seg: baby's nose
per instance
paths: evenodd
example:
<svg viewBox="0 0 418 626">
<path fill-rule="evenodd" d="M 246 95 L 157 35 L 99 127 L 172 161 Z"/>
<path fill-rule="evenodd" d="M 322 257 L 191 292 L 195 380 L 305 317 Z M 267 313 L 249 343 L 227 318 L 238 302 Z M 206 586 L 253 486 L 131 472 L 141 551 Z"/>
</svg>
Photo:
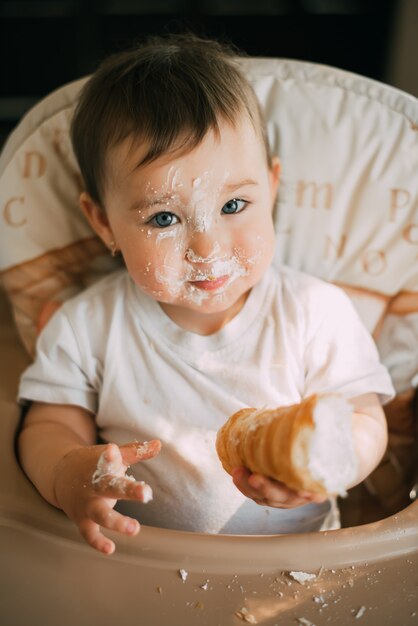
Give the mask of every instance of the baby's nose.
<svg viewBox="0 0 418 626">
<path fill-rule="evenodd" d="M 206 233 L 197 233 L 192 237 L 186 250 L 185 256 L 188 261 L 194 263 L 209 263 L 213 262 L 220 257 L 221 249 L 219 242 L 215 239 Z"/>
</svg>

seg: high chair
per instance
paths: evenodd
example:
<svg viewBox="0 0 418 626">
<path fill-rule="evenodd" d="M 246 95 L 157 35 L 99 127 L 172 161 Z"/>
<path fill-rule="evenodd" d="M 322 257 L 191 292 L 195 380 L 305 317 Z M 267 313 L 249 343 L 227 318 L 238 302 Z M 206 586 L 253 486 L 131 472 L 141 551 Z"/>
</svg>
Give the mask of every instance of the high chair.
<svg viewBox="0 0 418 626">
<path fill-rule="evenodd" d="M 24 117 L 5 145 L 0 161 L 0 201 L 2 224 L 0 235 L 1 317 L 0 435 L 1 449 L 0 494 L 0 622 L 8 626 L 92 626 L 132 626 L 268 624 L 370 624 L 418 624 L 418 504 L 415 500 L 417 471 L 416 443 L 418 362 L 418 101 L 405 93 L 366 78 L 326 66 L 288 60 L 246 58 L 239 62 L 254 87 L 266 116 L 271 146 L 282 162 L 282 178 L 275 215 L 277 238 L 276 263 L 284 263 L 337 284 L 346 290 L 375 340 L 398 393 L 387 409 L 390 434 L 388 453 L 377 470 L 342 503 L 343 529 L 329 532 L 275 536 L 217 536 L 146 527 L 133 539 L 113 535 L 118 551 L 107 558 L 87 546 L 64 514 L 46 503 L 26 478 L 15 459 L 14 440 L 21 414 L 15 400 L 20 373 L 31 360 L 38 326 L 42 325 L 55 305 L 116 267 L 116 262 L 92 233 L 77 204 L 82 182 L 67 135 L 72 112 L 84 79 L 68 84 L 44 99 Z"/>
</svg>

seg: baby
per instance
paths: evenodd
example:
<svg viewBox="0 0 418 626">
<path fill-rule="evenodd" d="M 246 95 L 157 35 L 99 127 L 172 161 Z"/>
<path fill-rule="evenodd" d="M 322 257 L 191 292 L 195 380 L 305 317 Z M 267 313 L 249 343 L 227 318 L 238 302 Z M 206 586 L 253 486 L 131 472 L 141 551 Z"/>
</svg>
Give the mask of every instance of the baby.
<svg viewBox="0 0 418 626">
<path fill-rule="evenodd" d="M 313 393 L 338 392 L 353 403 L 352 423 L 359 468 L 354 485 L 364 479 L 378 464 L 387 444 L 385 419 L 380 403 L 392 395 L 392 386 L 371 339 L 344 293 L 332 285 L 284 267 L 271 268 L 275 244 L 273 211 L 280 173 L 279 160 L 270 153 L 264 124 L 254 92 L 239 71 L 233 53 L 217 43 L 186 35 L 151 39 L 139 47 L 106 60 L 85 86 L 73 119 L 72 140 L 85 185 L 79 201 L 88 221 L 113 255 L 122 254 L 124 267 L 68 302 L 53 316 L 39 338 L 36 361 L 23 375 L 18 398 L 30 405 L 18 441 L 22 467 L 44 498 L 67 514 L 90 545 L 108 555 L 116 549 L 104 529 L 135 535 L 141 522 L 155 526 L 214 533 L 266 534 L 311 531 L 335 527 L 332 500 L 310 493 L 293 491 L 285 485 L 237 466 L 232 481 L 220 465 L 215 448 L 216 433 L 230 415 L 242 407 L 274 407 L 292 404 Z"/>
</svg>

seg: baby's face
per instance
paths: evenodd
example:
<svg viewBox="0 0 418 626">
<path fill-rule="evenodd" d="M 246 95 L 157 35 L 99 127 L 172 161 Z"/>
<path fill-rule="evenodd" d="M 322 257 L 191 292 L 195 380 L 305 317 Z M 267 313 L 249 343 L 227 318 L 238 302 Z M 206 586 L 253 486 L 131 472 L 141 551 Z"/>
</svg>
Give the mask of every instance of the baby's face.
<svg viewBox="0 0 418 626">
<path fill-rule="evenodd" d="M 121 251 L 129 273 L 139 288 L 158 301 L 170 317 L 183 326 L 190 324 L 195 331 L 201 319 L 203 334 L 206 316 L 216 313 L 221 320 L 240 308 L 248 292 L 260 279 L 271 262 L 274 249 L 274 235 L 272 208 L 277 189 L 279 165 L 268 169 L 264 145 L 249 119 L 243 118 L 235 128 L 225 123 L 220 125 L 220 137 L 210 131 L 196 148 L 184 154 L 165 155 L 145 166 L 135 167 L 143 155 L 143 148 L 131 150 L 129 140 L 120 144 L 109 154 L 108 167 L 112 172 L 105 190 L 105 206 L 113 238 Z"/>
</svg>

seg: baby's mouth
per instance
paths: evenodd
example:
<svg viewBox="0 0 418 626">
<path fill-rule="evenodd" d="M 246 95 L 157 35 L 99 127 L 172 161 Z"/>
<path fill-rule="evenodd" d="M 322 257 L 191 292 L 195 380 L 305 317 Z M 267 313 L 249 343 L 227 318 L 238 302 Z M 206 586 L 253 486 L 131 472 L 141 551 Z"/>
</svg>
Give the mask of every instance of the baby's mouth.
<svg viewBox="0 0 418 626">
<path fill-rule="evenodd" d="M 210 273 L 206 274 L 197 272 L 199 273 L 197 273 L 189 277 L 188 282 L 196 282 L 215 281 L 218 277 L 219 279 L 219 275 L 215 275 L 214 273 Z"/>
<path fill-rule="evenodd" d="M 229 275 L 217 276 L 211 274 L 206 275 L 199 275 L 192 280 L 188 280 L 189 284 L 198 289 L 201 289 L 205 291 L 213 291 L 218 289 L 222 287 L 226 284 L 229 279 Z"/>
<path fill-rule="evenodd" d="M 210 267 L 204 268 L 190 268 L 190 272 L 188 277 L 187 282 L 191 287 L 205 291 L 214 291 L 222 289 L 227 289 L 232 282 L 241 276 L 246 275 L 247 271 L 234 256 L 230 259 L 216 259 Z"/>
</svg>

